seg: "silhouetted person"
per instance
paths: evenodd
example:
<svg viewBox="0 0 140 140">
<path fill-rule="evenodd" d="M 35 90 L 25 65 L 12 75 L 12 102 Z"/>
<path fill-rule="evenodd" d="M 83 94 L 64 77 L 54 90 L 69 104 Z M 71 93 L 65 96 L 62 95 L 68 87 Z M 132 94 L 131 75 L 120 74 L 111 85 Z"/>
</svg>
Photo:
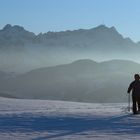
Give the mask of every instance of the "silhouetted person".
<svg viewBox="0 0 140 140">
<path fill-rule="evenodd" d="M 135 80 L 130 84 L 127 93 L 128 91 L 129 95 L 132 89 L 132 95 L 133 109 L 133 114 L 137 114 L 138 112 L 139 110 L 140 112 L 140 78 L 139 74 L 135 74 L 134 77 Z"/>
</svg>

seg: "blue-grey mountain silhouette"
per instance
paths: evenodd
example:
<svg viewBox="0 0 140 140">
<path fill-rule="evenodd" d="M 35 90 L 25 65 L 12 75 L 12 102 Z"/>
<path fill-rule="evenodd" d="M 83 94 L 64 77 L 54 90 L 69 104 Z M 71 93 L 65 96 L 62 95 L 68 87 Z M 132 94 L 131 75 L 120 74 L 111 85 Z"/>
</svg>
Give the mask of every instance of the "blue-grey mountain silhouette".
<svg viewBox="0 0 140 140">
<path fill-rule="evenodd" d="M 20 98 L 30 98 L 49 99 L 66 100 L 72 101 L 95 102 L 122 102 L 126 101 L 126 90 L 129 83 L 132 78 L 133 74 L 139 72 L 140 68 L 140 64 L 131 61 L 117 60 L 107 61 L 99 63 L 88 59 L 84 60 L 79 60 L 69 64 L 61 65 L 33 70 L 25 74 L 20 75 L 10 79 L 3 81 L 3 87 L 0 83 L 0 90 L 9 93 L 13 96 Z"/>
</svg>

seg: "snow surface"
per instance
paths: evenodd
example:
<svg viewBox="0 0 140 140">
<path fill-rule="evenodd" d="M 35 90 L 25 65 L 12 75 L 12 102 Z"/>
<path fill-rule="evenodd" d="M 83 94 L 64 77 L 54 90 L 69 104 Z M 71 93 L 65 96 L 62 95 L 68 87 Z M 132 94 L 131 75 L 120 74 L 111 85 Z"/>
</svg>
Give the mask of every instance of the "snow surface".
<svg viewBox="0 0 140 140">
<path fill-rule="evenodd" d="M 132 115 L 132 113 L 127 113 L 126 110 L 127 104 L 123 103 L 105 104 L 83 103 L 69 102 L 61 101 L 39 100 L 34 100 L 12 99 L 0 98 L 0 140 L 60 140 L 118 140 L 140 140 L 140 115 Z"/>
</svg>

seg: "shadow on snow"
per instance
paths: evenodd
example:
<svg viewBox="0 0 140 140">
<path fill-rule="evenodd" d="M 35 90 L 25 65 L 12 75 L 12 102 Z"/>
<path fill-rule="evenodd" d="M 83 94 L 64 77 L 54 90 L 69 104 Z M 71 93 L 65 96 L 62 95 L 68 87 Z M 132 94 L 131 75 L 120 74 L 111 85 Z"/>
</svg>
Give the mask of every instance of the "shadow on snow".
<svg viewBox="0 0 140 140">
<path fill-rule="evenodd" d="M 47 138 L 48 139 L 64 136 L 90 131 L 94 131 L 98 133 L 118 134 L 139 134 L 140 126 L 139 115 L 137 119 L 137 117 L 133 117 L 130 115 L 124 115 L 116 117 L 101 118 L 101 117 L 102 116 L 89 118 L 90 117 L 58 117 L 38 116 L 34 116 L 31 114 L 24 114 L 26 113 L 18 115 L 17 114 L 9 115 L 0 115 L 0 133 L 3 132 L 19 132 L 21 133 L 38 131 L 39 132 L 48 132 L 53 133 L 49 136 L 43 137 L 39 137 L 32 140 L 42 140 Z M 58 131 L 58 134 L 54 133 Z"/>
</svg>

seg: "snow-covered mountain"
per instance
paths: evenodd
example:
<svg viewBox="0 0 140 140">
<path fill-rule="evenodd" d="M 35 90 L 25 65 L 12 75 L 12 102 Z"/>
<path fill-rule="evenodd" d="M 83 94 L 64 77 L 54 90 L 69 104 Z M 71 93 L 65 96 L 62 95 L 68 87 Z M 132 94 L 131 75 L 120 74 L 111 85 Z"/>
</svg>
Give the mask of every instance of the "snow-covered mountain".
<svg viewBox="0 0 140 140">
<path fill-rule="evenodd" d="M 0 90 L 7 92 L 16 97 L 21 98 L 29 98 L 48 99 L 67 100 L 71 101 L 90 102 L 122 102 L 127 101 L 126 94 L 127 96 L 127 88 L 132 80 L 135 73 L 139 73 L 140 69 L 140 64 L 131 61 L 121 60 L 115 60 L 102 62 L 98 63 L 88 59 L 83 60 L 79 60 L 69 64 L 61 65 L 33 70 L 25 74 L 3 81 L 0 85 Z"/>
<path fill-rule="evenodd" d="M 57 140 L 74 140 L 78 139 L 83 140 L 117 140 L 121 139 L 126 140 L 140 140 L 140 134 L 139 132 L 140 128 L 140 115 L 130 115 L 133 113 L 127 111 L 127 104 L 123 103 L 115 104 L 116 103 L 110 104 L 96 104 L 69 102 L 60 101 L 42 100 L 34 100 L 12 99 L 0 98 L 0 139 L 3 140 L 50 140 L 48 139 Z"/>
</svg>

